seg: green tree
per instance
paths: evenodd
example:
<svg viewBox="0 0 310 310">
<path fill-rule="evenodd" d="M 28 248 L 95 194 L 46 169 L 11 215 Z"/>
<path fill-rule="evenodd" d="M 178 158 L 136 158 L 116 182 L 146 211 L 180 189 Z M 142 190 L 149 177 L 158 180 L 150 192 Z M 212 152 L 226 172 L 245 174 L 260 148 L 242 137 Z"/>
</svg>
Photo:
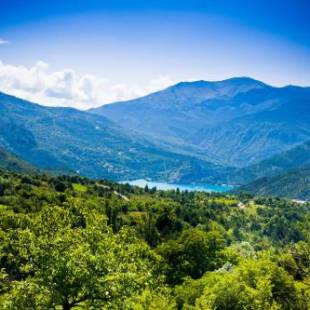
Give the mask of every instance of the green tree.
<svg viewBox="0 0 310 310">
<path fill-rule="evenodd" d="M 183 277 L 188 275 L 195 279 L 199 278 L 207 271 L 220 267 L 221 262 L 219 254 L 221 249 L 225 247 L 225 242 L 221 234 L 217 231 L 206 232 L 198 228 L 185 230 L 177 240 L 172 240 L 158 247 L 158 252 L 165 258 L 168 265 L 167 276 L 168 274 L 168 280 L 172 283 L 179 283 Z"/>
<path fill-rule="evenodd" d="M 160 278 L 158 271 L 159 257 L 149 249 L 147 245 L 136 238 L 130 229 L 122 229 L 118 234 L 114 234 L 106 224 L 105 217 L 95 212 L 89 212 L 86 217 L 86 228 L 72 228 L 73 219 L 69 211 L 57 207 L 44 209 L 40 215 L 34 221 L 32 230 L 26 229 L 17 231 L 14 238 L 9 241 L 9 247 L 15 258 L 19 256 L 19 271 L 29 275 L 20 281 L 11 281 L 2 301 L 4 309 L 24 309 L 53 308 L 59 305 L 65 310 L 81 305 L 97 307 L 117 303 L 146 288 L 158 285 Z"/>
<path fill-rule="evenodd" d="M 268 259 L 263 258 L 258 260 L 249 259 L 241 262 L 239 266 L 234 269 L 230 272 L 213 272 L 206 275 L 205 280 L 206 286 L 203 295 L 197 300 L 196 309 L 205 309 L 240 310 L 247 309 L 251 310 L 286 309 L 302 310 L 307 309 L 307 304 L 300 294 L 301 292 L 295 284 L 293 278 L 275 263 Z"/>
</svg>

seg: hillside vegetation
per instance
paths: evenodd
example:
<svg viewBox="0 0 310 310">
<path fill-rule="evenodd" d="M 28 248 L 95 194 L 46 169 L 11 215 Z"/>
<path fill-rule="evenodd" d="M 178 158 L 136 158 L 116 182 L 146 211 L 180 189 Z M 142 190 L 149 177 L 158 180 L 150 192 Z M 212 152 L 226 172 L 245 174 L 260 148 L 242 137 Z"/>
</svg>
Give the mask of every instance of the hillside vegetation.
<svg viewBox="0 0 310 310">
<path fill-rule="evenodd" d="M 239 188 L 238 191 L 244 191 L 249 192 L 253 194 L 260 195 L 269 195 L 281 197 L 287 197 L 304 200 L 310 200 L 310 166 L 305 166 L 298 169 L 293 170 L 271 177 L 266 177 L 260 178 L 246 185 Z"/>
<path fill-rule="evenodd" d="M 36 169 L 29 164 L 22 160 L 17 157 L 0 146 L 0 169 L 18 172 L 29 172 L 27 173 L 35 172 Z"/>
<path fill-rule="evenodd" d="M 49 177 L 45 175 L 32 176 L 21 174 L 0 172 L 0 277 L 0 309 L 133 309 L 137 310 L 162 309 L 219 309 L 249 310 L 287 309 L 302 310 L 310 308 L 310 204 L 299 205 L 288 200 L 231 195 L 208 194 L 198 192 L 160 191 L 148 188 L 143 189 L 104 181 L 96 181 L 74 176 Z"/>
<path fill-rule="evenodd" d="M 247 181 L 252 181 L 258 178 L 265 177 L 270 177 L 287 172 L 291 170 L 300 168 L 300 171 L 302 171 L 302 167 L 310 166 L 310 140 L 289 150 L 275 155 L 269 158 L 258 163 L 238 170 L 233 172 L 232 179 L 235 181 L 239 180 L 240 183 L 244 183 Z"/>
</svg>

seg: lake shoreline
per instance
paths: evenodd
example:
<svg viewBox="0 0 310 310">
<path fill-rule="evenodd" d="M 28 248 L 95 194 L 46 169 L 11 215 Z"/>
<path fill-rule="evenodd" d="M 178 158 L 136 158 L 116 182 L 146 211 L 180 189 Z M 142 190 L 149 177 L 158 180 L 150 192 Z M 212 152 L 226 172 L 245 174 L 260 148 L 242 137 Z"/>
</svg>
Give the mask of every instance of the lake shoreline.
<svg viewBox="0 0 310 310">
<path fill-rule="evenodd" d="M 218 184 L 202 183 L 178 184 L 165 182 L 161 182 L 151 181 L 144 179 L 138 179 L 134 180 L 129 180 L 121 181 L 118 183 L 123 184 L 127 184 L 140 187 L 143 188 L 147 185 L 150 189 L 155 187 L 159 190 L 175 190 L 179 189 L 181 191 L 194 191 L 213 192 L 217 192 L 221 193 L 223 192 L 227 192 L 235 188 L 237 186 L 226 184 Z"/>
</svg>

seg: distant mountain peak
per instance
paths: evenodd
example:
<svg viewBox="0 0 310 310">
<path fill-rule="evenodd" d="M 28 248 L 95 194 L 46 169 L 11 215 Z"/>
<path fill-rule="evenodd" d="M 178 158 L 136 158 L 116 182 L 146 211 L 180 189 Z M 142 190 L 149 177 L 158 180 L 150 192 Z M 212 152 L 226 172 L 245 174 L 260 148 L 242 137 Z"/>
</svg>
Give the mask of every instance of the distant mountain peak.
<svg viewBox="0 0 310 310">
<path fill-rule="evenodd" d="M 264 86 L 268 86 L 268 85 L 258 80 L 252 78 L 250 77 L 243 76 L 239 77 L 234 77 L 223 80 L 215 81 L 198 80 L 194 81 L 183 81 L 176 84 L 168 88 L 174 88 L 174 87 L 178 88 L 187 87 L 206 87 L 224 85 L 248 85 L 250 84 L 254 86 L 254 85 L 262 87 Z"/>
<path fill-rule="evenodd" d="M 230 97 L 234 96 L 239 93 L 243 93 L 247 92 L 251 90 L 264 88 L 271 87 L 262 82 L 249 77 L 234 77 L 225 80 L 217 81 L 207 81 L 203 80 L 191 81 L 180 82 L 162 91 L 163 93 L 168 94 L 169 92 L 181 96 L 190 97 L 195 100 L 194 98 L 198 96 L 199 100 L 202 101 L 216 97 L 219 98 L 223 96 L 226 97 Z M 154 94 L 160 94 L 160 91 Z"/>
<path fill-rule="evenodd" d="M 190 86 L 199 87 L 208 86 L 213 83 L 208 81 L 202 80 L 197 80 L 195 81 L 183 81 L 171 86 L 172 87 L 186 87 Z"/>
<path fill-rule="evenodd" d="M 235 77 L 229 79 L 218 81 L 207 81 L 203 80 L 191 81 L 180 82 L 163 90 L 147 96 L 148 97 L 156 96 L 160 96 L 164 95 L 169 97 L 170 102 L 186 103 L 186 105 L 189 101 L 193 104 L 201 103 L 201 102 L 215 98 L 219 99 L 232 97 L 240 93 L 245 93 L 251 90 L 257 89 L 261 89 L 267 87 L 271 87 L 266 84 L 257 80 L 247 77 Z"/>
<path fill-rule="evenodd" d="M 245 84 L 247 85 L 252 84 L 250 85 L 255 85 L 263 87 L 268 86 L 267 84 L 263 82 L 250 77 L 244 76 L 240 76 L 242 77 L 234 77 L 220 81 L 216 82 L 217 83 L 231 83 L 241 85 L 241 84 L 245 85 Z"/>
</svg>

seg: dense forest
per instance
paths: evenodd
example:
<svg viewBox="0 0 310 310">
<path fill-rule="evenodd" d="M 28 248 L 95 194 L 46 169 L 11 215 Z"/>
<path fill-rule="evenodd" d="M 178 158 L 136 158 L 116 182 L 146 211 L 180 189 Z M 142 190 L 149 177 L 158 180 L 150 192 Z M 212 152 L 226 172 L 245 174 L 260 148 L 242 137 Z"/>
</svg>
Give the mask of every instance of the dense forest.
<svg viewBox="0 0 310 310">
<path fill-rule="evenodd" d="M 159 191 L 154 188 L 141 188 L 72 176 L 28 175 L 1 171 L 0 176 L 0 309 L 7 309 L 178 309 L 250 309 L 257 310 L 295 309 L 305 310 L 310 308 L 310 204 L 298 204 L 286 199 L 259 197 L 243 194 L 213 194 L 198 192 Z"/>
</svg>

